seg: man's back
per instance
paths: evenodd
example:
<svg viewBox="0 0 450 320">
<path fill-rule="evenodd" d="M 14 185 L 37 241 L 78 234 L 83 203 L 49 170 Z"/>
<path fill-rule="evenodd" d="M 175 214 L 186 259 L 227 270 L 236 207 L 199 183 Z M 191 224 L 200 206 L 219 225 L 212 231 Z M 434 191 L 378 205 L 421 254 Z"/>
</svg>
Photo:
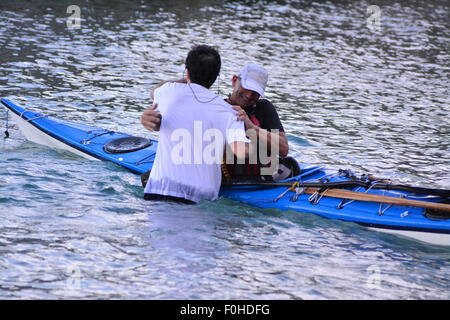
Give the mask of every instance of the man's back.
<svg viewBox="0 0 450 320">
<path fill-rule="evenodd" d="M 207 89 L 197 84 L 189 84 L 169 82 L 155 91 L 154 99 L 162 116 L 162 121 L 159 136 L 159 143 L 155 160 L 145 192 L 155 194 L 172 196 L 187 199 L 196 202 L 202 199 L 212 200 L 217 198 L 221 182 L 221 165 L 225 144 L 237 141 L 247 142 L 243 121 L 237 121 L 231 106 Z"/>
</svg>

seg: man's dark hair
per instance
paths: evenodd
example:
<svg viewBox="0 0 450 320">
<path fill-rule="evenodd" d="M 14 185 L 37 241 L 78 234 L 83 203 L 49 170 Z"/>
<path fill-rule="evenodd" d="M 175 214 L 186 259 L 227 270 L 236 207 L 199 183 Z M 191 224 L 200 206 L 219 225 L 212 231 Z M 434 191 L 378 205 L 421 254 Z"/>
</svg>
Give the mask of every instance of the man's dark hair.
<svg viewBox="0 0 450 320">
<path fill-rule="evenodd" d="M 207 88 L 211 87 L 215 81 L 220 71 L 221 65 L 221 59 L 219 54 L 217 50 L 212 47 L 205 45 L 197 45 L 189 51 L 188 55 L 185 61 L 186 68 L 189 72 L 189 76 L 192 83 L 195 83 L 203 86 Z"/>
</svg>

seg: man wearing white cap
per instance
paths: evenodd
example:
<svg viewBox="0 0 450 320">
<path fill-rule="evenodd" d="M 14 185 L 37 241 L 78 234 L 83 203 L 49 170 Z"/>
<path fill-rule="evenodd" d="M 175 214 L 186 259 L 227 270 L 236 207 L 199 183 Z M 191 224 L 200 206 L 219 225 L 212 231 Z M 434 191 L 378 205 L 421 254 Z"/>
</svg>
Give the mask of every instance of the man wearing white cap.
<svg viewBox="0 0 450 320">
<path fill-rule="evenodd" d="M 268 73 L 264 68 L 258 65 L 250 63 L 244 66 L 238 74 L 233 76 L 232 81 L 233 90 L 227 100 L 238 113 L 237 118 L 245 122 L 246 129 L 255 132 L 257 136 L 259 147 L 263 144 L 269 148 L 273 139 L 278 139 L 278 154 L 281 158 L 287 156 L 289 149 L 288 142 L 282 125 L 277 112 L 272 103 L 266 99 L 263 99 L 268 80 Z M 227 165 L 228 173 L 233 177 L 239 177 L 260 176 L 260 163 L 252 165 L 247 162 L 244 166 L 235 163 Z"/>
</svg>

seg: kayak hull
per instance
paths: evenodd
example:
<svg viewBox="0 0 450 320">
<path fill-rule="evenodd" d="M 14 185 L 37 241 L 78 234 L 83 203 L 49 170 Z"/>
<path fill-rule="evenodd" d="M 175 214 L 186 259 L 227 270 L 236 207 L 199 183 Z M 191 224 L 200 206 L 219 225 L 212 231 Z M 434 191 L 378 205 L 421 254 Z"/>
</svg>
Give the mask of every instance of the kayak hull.
<svg viewBox="0 0 450 320">
<path fill-rule="evenodd" d="M 292 191 L 286 192 L 287 187 L 247 186 L 237 187 L 221 187 L 220 196 L 241 202 L 254 207 L 290 210 L 300 213 L 308 213 L 317 215 L 327 218 L 357 223 L 374 230 L 410 237 L 429 243 L 439 245 L 450 245 L 450 220 L 435 220 L 424 217 L 424 208 L 398 205 L 390 205 L 371 202 L 346 200 L 324 196 L 313 200 L 310 194 L 299 194 L 296 199 Z M 129 170 L 134 173 L 141 174 L 151 169 L 156 153 L 157 141 L 149 139 L 150 145 L 137 151 L 115 154 L 105 152 L 104 145 L 113 140 L 130 136 L 124 133 L 115 132 L 33 112 L 16 105 L 8 100 L 2 98 L 1 102 L 24 135 L 27 140 L 46 146 L 68 151 L 90 160 L 103 160 L 110 161 Z M 313 166 L 301 165 L 302 174 L 294 179 L 306 182 L 330 176 L 330 170 L 320 166 Z M 371 191 L 352 189 L 357 191 L 395 197 L 400 196 L 422 201 L 438 202 L 443 200 L 436 196 L 422 196 L 409 194 L 403 191 L 369 190 Z M 331 181 L 344 181 L 349 178 L 331 175 Z"/>
<path fill-rule="evenodd" d="M 77 155 L 89 160 L 96 160 L 100 161 L 100 159 L 94 157 L 85 152 L 81 151 L 58 139 L 51 136 L 51 135 L 35 126 L 29 121 L 22 117 L 25 115 L 21 113 L 17 114 L 12 111 L 11 117 L 25 137 L 28 140 L 35 143 L 62 150 L 65 150 L 77 154 Z"/>
</svg>

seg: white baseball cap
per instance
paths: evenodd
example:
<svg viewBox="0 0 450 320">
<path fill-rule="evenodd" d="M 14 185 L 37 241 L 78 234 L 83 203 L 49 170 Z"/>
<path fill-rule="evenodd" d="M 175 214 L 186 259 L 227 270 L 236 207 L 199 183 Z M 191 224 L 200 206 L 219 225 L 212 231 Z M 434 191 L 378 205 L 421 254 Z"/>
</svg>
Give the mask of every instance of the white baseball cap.
<svg viewBox="0 0 450 320">
<path fill-rule="evenodd" d="M 264 97 L 264 92 L 267 85 L 268 79 L 268 74 L 266 70 L 262 67 L 258 65 L 250 63 L 244 66 L 239 73 L 238 76 L 241 80 L 241 84 L 243 88 L 249 90 L 257 92 L 261 97 Z"/>
</svg>

